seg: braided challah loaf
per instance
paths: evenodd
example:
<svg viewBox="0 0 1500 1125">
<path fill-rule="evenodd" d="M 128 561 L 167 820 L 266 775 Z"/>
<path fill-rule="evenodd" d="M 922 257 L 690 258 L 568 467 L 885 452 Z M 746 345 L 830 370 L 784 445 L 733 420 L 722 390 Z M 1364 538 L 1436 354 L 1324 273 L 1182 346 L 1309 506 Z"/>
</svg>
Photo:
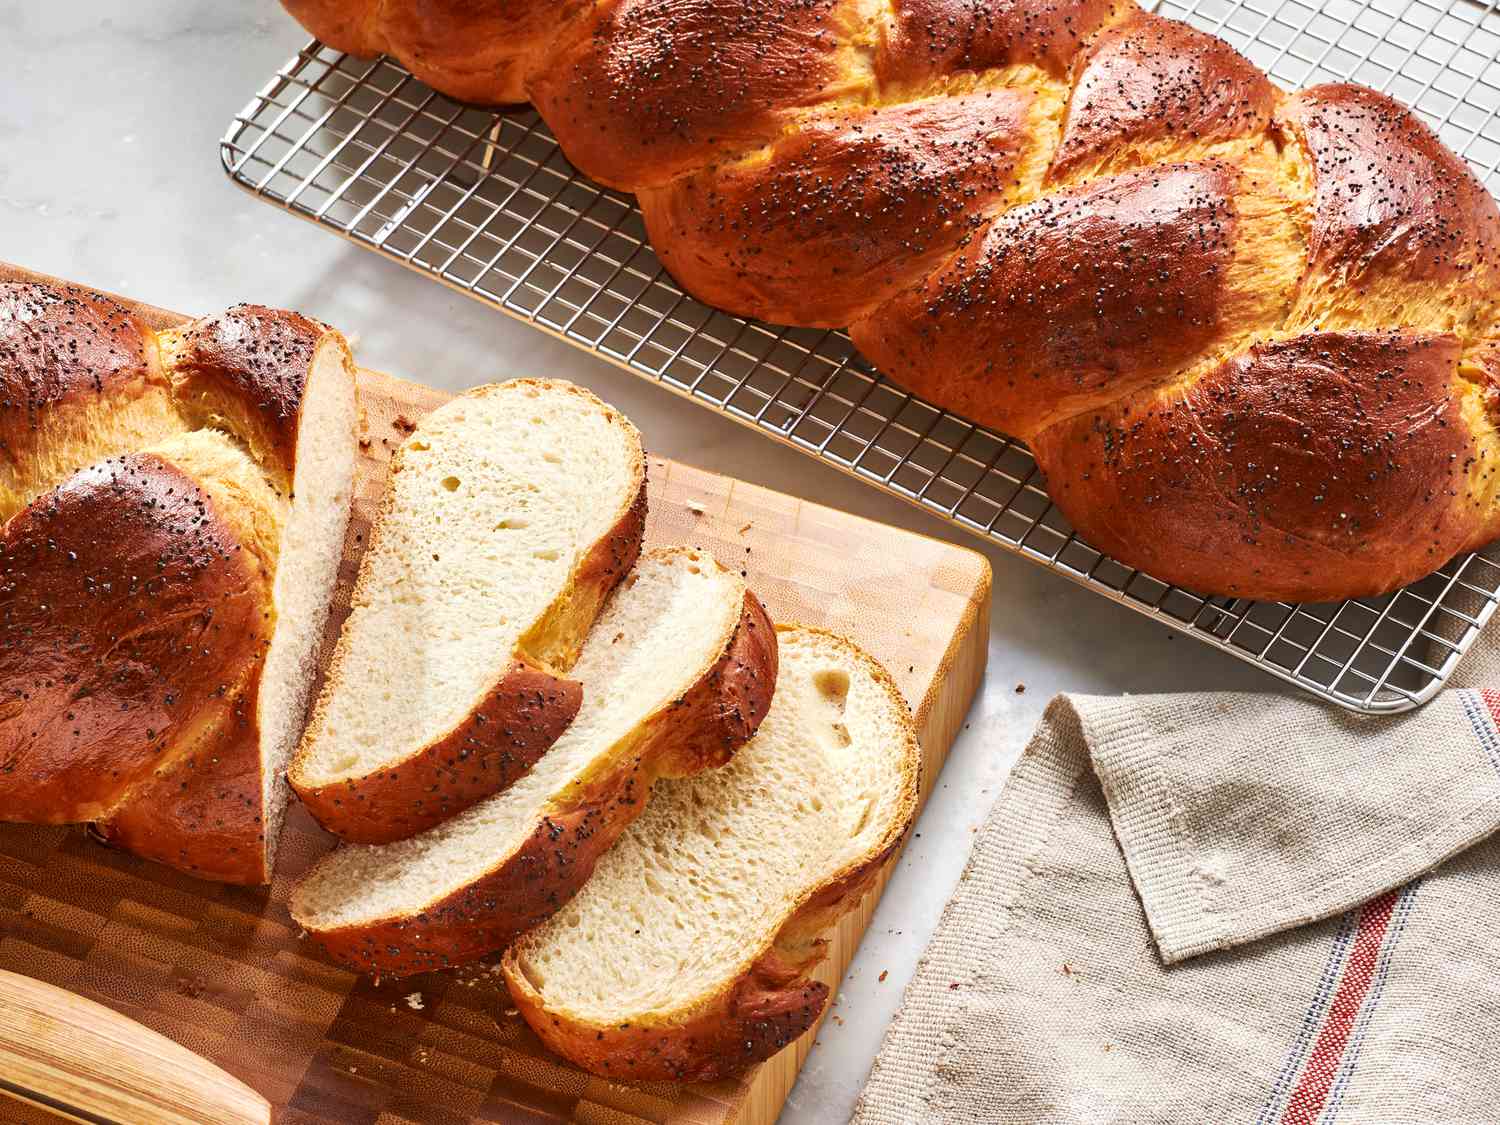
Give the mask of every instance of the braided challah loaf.
<svg viewBox="0 0 1500 1125">
<path fill-rule="evenodd" d="M 44 823 L 93 822 L 105 837 L 136 853 L 203 877 L 248 884 L 268 881 L 286 797 L 283 768 L 301 727 L 342 548 L 353 484 L 356 412 L 352 360 L 340 334 L 294 313 L 245 306 L 159 334 L 113 301 L 78 290 L 0 282 L 0 819 Z"/>
<path fill-rule="evenodd" d="M 1027 441 L 1059 508 L 1092 544 L 1159 577 L 1210 593 L 1311 601 L 1391 590 L 1500 535 L 1494 388 L 1500 376 L 1500 213 L 1468 169 L 1409 110 L 1366 88 L 1334 84 L 1287 95 L 1219 39 L 1113 0 L 287 0 L 312 33 L 347 51 L 392 53 L 441 90 L 472 101 L 532 100 L 576 166 L 598 181 L 637 193 L 657 254 L 690 293 L 732 312 L 793 325 L 842 326 L 877 367 L 920 396 Z"/>
</svg>

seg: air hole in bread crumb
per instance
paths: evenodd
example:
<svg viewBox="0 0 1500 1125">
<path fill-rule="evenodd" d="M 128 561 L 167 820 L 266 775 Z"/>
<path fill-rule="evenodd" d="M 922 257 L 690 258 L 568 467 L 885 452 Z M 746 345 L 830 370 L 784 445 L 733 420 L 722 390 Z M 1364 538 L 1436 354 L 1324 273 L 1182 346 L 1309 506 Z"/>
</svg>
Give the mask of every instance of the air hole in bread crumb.
<svg viewBox="0 0 1500 1125">
<path fill-rule="evenodd" d="M 534 558 L 546 561 L 556 561 L 559 557 L 559 550 L 555 549 L 546 549 L 534 552 Z"/>
<path fill-rule="evenodd" d="M 408 443 L 408 449 L 412 451 L 427 451 L 431 449 L 430 445 L 426 440 L 414 439 Z"/>
<path fill-rule="evenodd" d="M 561 456 L 555 452 L 548 451 L 543 453 L 543 460 L 550 464 L 559 464 L 561 461 Z"/>
<path fill-rule="evenodd" d="M 847 726 L 841 722 L 834 722 L 832 727 L 837 745 L 841 748 L 846 748 L 850 746 L 852 742 Z"/>
<path fill-rule="evenodd" d="M 814 686 L 828 701 L 842 710 L 846 701 L 850 685 L 849 673 L 841 669 L 826 669 L 817 673 L 814 678 Z"/>
<path fill-rule="evenodd" d="M 874 798 L 867 800 L 861 815 L 851 834 L 856 837 L 860 835 L 868 823 L 874 807 Z"/>
<path fill-rule="evenodd" d="M 460 486 L 461 482 L 459 478 L 455 476 L 447 476 L 441 482 L 444 489 L 450 492 L 456 491 Z"/>
<path fill-rule="evenodd" d="M 530 525 L 530 520 L 523 517 L 506 517 L 499 522 L 496 526 L 496 530 L 507 529 L 524 529 Z"/>
</svg>

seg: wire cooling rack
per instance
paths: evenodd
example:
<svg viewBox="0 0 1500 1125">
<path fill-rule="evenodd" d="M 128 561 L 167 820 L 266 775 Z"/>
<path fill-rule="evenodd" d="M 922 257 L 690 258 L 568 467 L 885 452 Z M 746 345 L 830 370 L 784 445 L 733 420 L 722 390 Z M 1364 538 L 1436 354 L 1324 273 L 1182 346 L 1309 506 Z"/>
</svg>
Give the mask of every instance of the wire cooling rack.
<svg viewBox="0 0 1500 1125">
<path fill-rule="evenodd" d="M 1437 692 L 1500 601 L 1500 550 L 1460 558 L 1426 579 L 1386 597 L 1315 606 L 1202 597 L 1121 565 L 1080 541 L 1053 505 L 1027 448 L 912 396 L 872 372 L 842 333 L 793 329 L 746 321 L 702 305 L 682 293 L 651 252 L 633 198 L 598 187 L 573 171 L 534 111 L 497 113 L 455 103 L 428 89 L 390 59 L 358 60 L 312 41 L 283 67 L 233 120 L 220 145 L 225 170 L 239 186 L 278 205 L 861 477 L 1103 594 L 1356 712 L 1397 712 L 1418 706 Z M 1500 185 L 1500 13 L 1468 0 L 1352 0 L 1318 5 L 1292 0 L 1163 0 L 1156 10 L 1221 35 L 1288 88 L 1348 78 L 1386 91 L 1417 108 L 1495 191 Z"/>
</svg>

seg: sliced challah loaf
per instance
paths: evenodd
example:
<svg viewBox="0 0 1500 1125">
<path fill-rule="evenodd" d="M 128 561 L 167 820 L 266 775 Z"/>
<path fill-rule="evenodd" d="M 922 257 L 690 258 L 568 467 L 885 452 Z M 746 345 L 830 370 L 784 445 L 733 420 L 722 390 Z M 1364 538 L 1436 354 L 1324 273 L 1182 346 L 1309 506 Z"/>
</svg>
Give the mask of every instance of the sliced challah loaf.
<svg viewBox="0 0 1500 1125">
<path fill-rule="evenodd" d="M 1318 601 L 1383 593 L 1500 534 L 1500 209 L 1472 172 L 1411 110 L 1368 88 L 1338 83 L 1287 93 L 1221 39 L 1121 0 L 758 0 L 752 5 L 691 0 L 510 0 L 501 6 L 446 0 L 287 0 L 314 33 L 341 48 L 390 51 L 435 85 L 468 100 L 532 100 L 572 162 L 593 179 L 638 194 L 652 246 L 686 291 L 732 312 L 800 325 L 844 326 L 867 359 L 911 391 L 1029 444 L 1059 508 L 1091 544 L 1158 577 L 1212 594 Z"/>
<path fill-rule="evenodd" d="M 94 821 L 102 835 L 139 854 L 203 877 L 238 883 L 268 882 L 287 792 L 282 775 L 306 709 L 348 520 L 356 453 L 356 404 L 352 360 L 340 334 L 294 313 L 246 306 L 158 334 L 114 301 L 80 290 L 11 282 L 0 286 L 0 685 L 0 819 L 52 823 Z"/>
<path fill-rule="evenodd" d="M 587 879 L 597 859 L 641 810 L 656 778 L 684 776 L 721 763 L 753 733 L 765 715 L 777 677 L 777 638 L 761 607 L 741 579 L 704 554 L 683 547 L 648 551 L 606 606 L 572 671 L 583 687 L 583 704 L 571 726 L 527 774 L 507 789 L 419 836 L 378 847 L 346 845 L 323 859 L 298 886 L 291 901 L 292 916 L 338 960 L 360 970 L 401 975 L 438 968 L 498 950 L 566 902 Z"/>
<path fill-rule="evenodd" d="M 291 784 L 325 828 L 351 841 L 379 844 L 415 835 L 506 787 L 524 774 L 571 722 L 580 704 L 579 684 L 565 677 L 605 597 L 632 565 L 640 549 L 646 506 L 645 463 L 638 432 L 624 417 L 581 388 L 562 381 L 515 380 L 471 390 L 428 415 L 399 447 L 327 680 L 290 773 Z"/>
<path fill-rule="evenodd" d="M 757 734 L 726 766 L 690 779 L 658 783 L 649 806 L 597 865 L 590 883 L 551 919 L 516 942 L 502 960 L 505 979 L 523 1016 L 549 1047 L 590 1071 L 618 1080 L 710 1080 L 742 1069 L 773 1054 L 808 1029 L 823 1009 L 828 988 L 805 975 L 823 956 L 822 933 L 870 887 L 911 823 L 917 805 L 920 753 L 910 712 L 885 670 L 849 642 L 814 629 L 783 626 L 778 629 L 781 669 L 771 709 Z"/>
</svg>

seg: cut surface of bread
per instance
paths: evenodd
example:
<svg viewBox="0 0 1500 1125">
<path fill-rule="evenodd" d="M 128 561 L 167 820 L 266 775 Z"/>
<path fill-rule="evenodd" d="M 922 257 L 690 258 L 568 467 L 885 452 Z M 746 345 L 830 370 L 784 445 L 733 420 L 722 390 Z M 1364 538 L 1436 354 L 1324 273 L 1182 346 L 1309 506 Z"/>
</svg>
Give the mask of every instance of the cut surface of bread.
<svg viewBox="0 0 1500 1125">
<path fill-rule="evenodd" d="M 401 975 L 440 967 L 500 949 L 566 901 L 588 877 L 595 861 L 641 809 L 656 777 L 688 775 L 721 763 L 752 734 L 767 711 L 777 675 L 775 632 L 742 580 L 706 554 L 683 547 L 647 551 L 606 606 L 573 669 L 584 692 L 578 716 L 547 753 L 513 785 L 421 835 L 381 846 L 345 845 L 317 864 L 292 894 L 291 915 L 339 961 L 362 970 Z"/>
<path fill-rule="evenodd" d="M 504 977 L 523 1016 L 549 1047 L 592 1072 L 623 1080 L 709 1080 L 744 1068 L 773 1054 L 810 1027 L 826 1002 L 827 988 L 805 974 L 822 956 L 821 932 L 871 886 L 912 821 L 917 803 L 920 754 L 907 705 L 882 667 L 850 642 L 809 627 L 778 628 L 781 667 L 772 707 L 756 736 L 722 769 L 656 786 L 650 805 L 598 864 L 588 885 L 555 916 L 514 943 L 503 960 Z"/>
<path fill-rule="evenodd" d="M 358 453 L 358 405 L 347 350 L 339 339 L 321 342 L 314 355 L 302 401 L 302 419 L 295 445 L 295 468 L 286 522 L 281 535 L 272 598 L 277 623 L 263 667 L 259 706 L 262 747 L 262 780 L 269 862 L 272 867 L 288 797 L 286 770 L 306 718 L 349 521 Z"/>
<path fill-rule="evenodd" d="M 560 381 L 516 380 L 470 390 L 427 416 L 399 448 L 326 684 L 290 772 L 292 785 L 325 828 L 347 839 L 374 843 L 406 838 L 513 784 L 563 732 L 580 705 L 577 683 L 564 678 L 603 599 L 636 559 L 645 520 L 645 463 L 638 432 L 624 417 L 581 388 Z"/>
</svg>

